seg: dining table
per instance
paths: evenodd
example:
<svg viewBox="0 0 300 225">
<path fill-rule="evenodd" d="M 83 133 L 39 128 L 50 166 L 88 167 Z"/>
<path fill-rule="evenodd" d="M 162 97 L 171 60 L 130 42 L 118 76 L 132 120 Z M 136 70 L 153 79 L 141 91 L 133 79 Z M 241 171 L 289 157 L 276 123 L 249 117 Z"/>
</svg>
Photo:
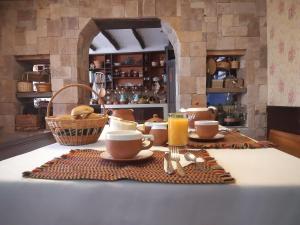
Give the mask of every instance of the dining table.
<svg viewBox="0 0 300 225">
<path fill-rule="evenodd" d="M 57 143 L 48 145 L 24 154 L 0 161 L 0 225 L 122 225 L 240 225 L 300 225 L 300 159 L 273 148 L 239 149 L 207 149 L 207 151 L 236 181 L 231 184 L 181 184 L 147 183 L 130 180 L 104 181 L 94 180 L 53 180 L 24 178 L 21 174 L 25 171 L 31 170 L 53 159 L 69 152 L 73 149 L 86 149 L 105 150 L 104 140 L 107 126 L 96 143 L 82 146 L 64 146 Z M 151 151 L 168 151 L 167 147 L 152 146 Z"/>
</svg>

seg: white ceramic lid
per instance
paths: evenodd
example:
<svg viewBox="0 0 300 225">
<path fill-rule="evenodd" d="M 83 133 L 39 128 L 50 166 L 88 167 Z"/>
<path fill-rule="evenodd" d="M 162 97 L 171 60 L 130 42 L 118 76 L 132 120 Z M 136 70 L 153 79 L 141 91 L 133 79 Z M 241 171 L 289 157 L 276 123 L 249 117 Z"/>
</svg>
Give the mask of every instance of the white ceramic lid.
<svg viewBox="0 0 300 225">
<path fill-rule="evenodd" d="M 131 140 L 138 140 L 143 138 L 143 136 L 141 132 L 132 130 L 121 130 L 117 131 L 108 131 L 106 134 L 106 140 L 118 140 L 122 141 Z"/>
<path fill-rule="evenodd" d="M 220 123 L 218 121 L 210 120 L 198 120 L 200 121 L 195 121 L 194 124 L 197 125 L 217 125 Z"/>
<path fill-rule="evenodd" d="M 151 127 L 155 125 L 163 125 L 167 126 L 168 123 L 166 122 L 145 122 L 145 126 Z"/>
<path fill-rule="evenodd" d="M 200 112 L 208 111 L 208 108 L 189 108 L 185 109 L 180 109 L 180 112 L 197 112 L 202 111 Z"/>
<path fill-rule="evenodd" d="M 151 129 L 167 129 L 167 123 L 154 123 L 153 125 L 152 123 Z"/>
</svg>

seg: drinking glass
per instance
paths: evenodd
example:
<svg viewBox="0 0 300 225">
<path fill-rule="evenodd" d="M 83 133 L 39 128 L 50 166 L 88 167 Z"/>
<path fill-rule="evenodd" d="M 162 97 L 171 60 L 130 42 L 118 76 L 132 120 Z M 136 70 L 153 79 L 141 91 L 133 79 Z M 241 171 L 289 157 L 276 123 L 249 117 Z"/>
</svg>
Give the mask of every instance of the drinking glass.
<svg viewBox="0 0 300 225">
<path fill-rule="evenodd" d="M 169 113 L 168 124 L 168 142 L 169 146 L 180 146 L 182 147 L 187 145 L 188 141 L 188 119 L 186 115 L 182 113 Z"/>
</svg>

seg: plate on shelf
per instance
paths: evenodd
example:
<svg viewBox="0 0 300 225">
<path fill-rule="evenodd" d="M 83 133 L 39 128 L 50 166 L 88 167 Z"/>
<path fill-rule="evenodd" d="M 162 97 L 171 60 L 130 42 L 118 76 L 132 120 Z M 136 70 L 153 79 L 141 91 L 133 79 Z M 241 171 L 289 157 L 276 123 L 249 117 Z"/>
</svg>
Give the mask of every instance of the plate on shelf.
<svg viewBox="0 0 300 225">
<path fill-rule="evenodd" d="M 113 161 L 120 162 L 127 162 L 143 160 L 150 158 L 153 154 L 154 153 L 150 150 L 143 150 L 139 152 L 134 158 L 128 159 L 115 159 L 106 151 L 102 152 L 100 156 L 102 159 Z"/>
<path fill-rule="evenodd" d="M 190 134 L 189 132 L 189 138 L 193 140 L 200 141 L 211 141 L 220 140 L 224 138 L 225 136 L 223 134 L 219 134 L 219 133 L 213 137 L 211 138 L 200 138 L 195 132 L 191 132 Z"/>
</svg>

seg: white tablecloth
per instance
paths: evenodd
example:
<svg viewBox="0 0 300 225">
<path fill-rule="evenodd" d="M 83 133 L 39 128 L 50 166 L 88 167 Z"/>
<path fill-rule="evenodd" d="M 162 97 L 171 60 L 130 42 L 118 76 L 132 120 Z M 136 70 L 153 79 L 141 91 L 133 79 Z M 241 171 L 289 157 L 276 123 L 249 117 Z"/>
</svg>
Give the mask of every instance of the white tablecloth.
<svg viewBox="0 0 300 225">
<path fill-rule="evenodd" d="M 59 181 L 22 178 L 22 172 L 30 170 L 52 159 L 77 148 L 84 148 L 103 149 L 103 140 L 92 145 L 77 147 L 71 147 L 54 144 L 0 162 L 0 225 L 101 225 L 166 225 L 170 224 L 175 225 L 271 225 L 300 225 L 300 160 L 277 150 L 272 148 L 251 150 L 208 150 L 211 155 L 236 179 L 236 183 L 227 185 L 186 185 L 143 183 L 131 181 L 104 182 L 98 181 Z"/>
</svg>

